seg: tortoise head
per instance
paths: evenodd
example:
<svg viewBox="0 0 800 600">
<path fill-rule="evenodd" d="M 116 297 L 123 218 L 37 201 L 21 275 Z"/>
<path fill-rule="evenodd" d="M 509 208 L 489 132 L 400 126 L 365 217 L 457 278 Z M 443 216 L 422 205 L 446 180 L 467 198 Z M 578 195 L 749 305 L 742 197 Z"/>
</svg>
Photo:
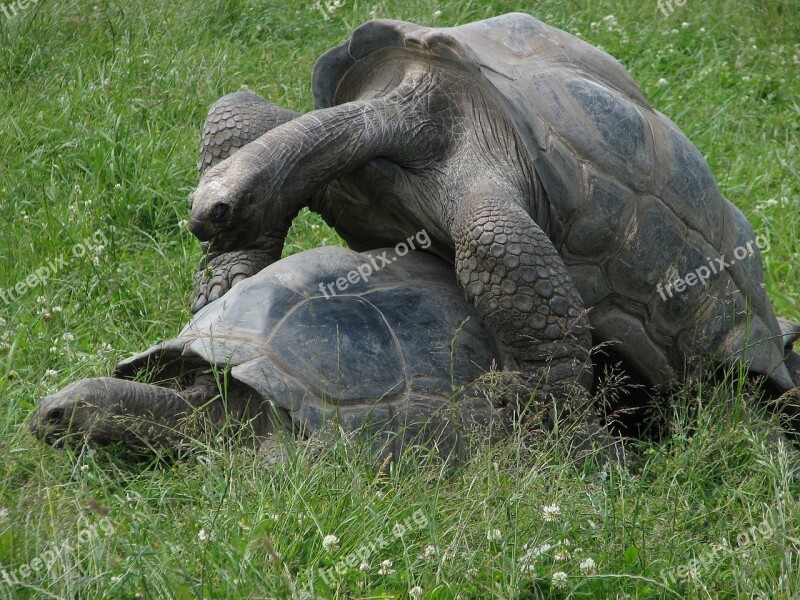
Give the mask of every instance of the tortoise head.
<svg viewBox="0 0 800 600">
<path fill-rule="evenodd" d="M 32 417 L 29 426 L 30 432 L 47 444 L 60 445 L 75 440 L 81 439 L 92 430 L 101 408 L 107 401 L 102 386 L 98 386 L 98 380 L 82 379 L 55 393 L 44 398 Z"/>
<path fill-rule="evenodd" d="M 234 155 L 206 171 L 198 186 L 189 199 L 191 212 L 189 229 L 200 241 L 211 242 L 215 250 L 222 251 L 245 247 L 251 244 L 263 234 L 276 227 L 274 223 L 281 212 L 287 213 L 271 196 L 269 169 L 243 148 Z"/>
</svg>

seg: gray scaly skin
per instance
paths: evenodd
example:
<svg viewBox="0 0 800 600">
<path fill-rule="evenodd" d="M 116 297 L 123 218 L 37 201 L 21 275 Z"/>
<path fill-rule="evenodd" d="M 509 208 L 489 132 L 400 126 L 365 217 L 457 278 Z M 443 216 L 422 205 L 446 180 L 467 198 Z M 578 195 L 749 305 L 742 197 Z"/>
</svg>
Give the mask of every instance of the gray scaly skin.
<svg viewBox="0 0 800 600">
<path fill-rule="evenodd" d="M 219 389 L 213 376 L 209 373 L 198 370 L 193 385 L 181 390 L 168 387 L 109 377 L 81 379 L 43 400 L 30 422 L 30 431 L 48 444 L 61 445 L 86 439 L 96 445 L 118 442 L 139 449 L 176 447 L 185 436 L 195 434 L 197 421 L 188 418 L 202 416 L 213 429 L 220 430 L 226 422 L 247 423 L 257 441 L 276 430 L 268 410 L 263 410 L 260 399 L 244 386 L 232 381 L 226 387 L 226 402 L 221 402 Z"/>
<path fill-rule="evenodd" d="M 258 245 L 265 236 L 282 242 L 292 218 L 315 197 L 325 203 L 324 188 L 338 176 L 355 170 L 377 157 L 403 166 L 407 179 L 402 183 L 429 200 L 430 219 L 420 218 L 417 229 L 427 228 L 438 234 L 440 247 L 450 248 L 460 282 L 507 352 L 506 370 L 521 371 L 529 388 L 545 395 L 550 392 L 561 404 L 576 395 L 584 399 L 593 379 L 589 358 L 591 339 L 582 304 L 571 277 L 549 239 L 530 215 L 530 206 L 542 203 L 533 167 L 520 155 L 514 129 L 501 120 L 492 129 L 481 126 L 486 114 L 499 112 L 489 97 L 476 93 L 468 79 L 455 72 L 442 82 L 443 73 L 421 68 L 385 97 L 369 101 L 357 101 L 299 116 L 238 150 L 232 157 L 207 170 L 192 197 L 190 230 L 220 253 Z M 406 238 L 399 231 L 395 241 Z"/>
<path fill-rule="evenodd" d="M 298 114 L 264 102 L 259 96 L 245 92 L 236 92 L 221 99 L 210 109 L 203 128 L 201 151 L 198 163 L 198 169 L 201 176 L 213 165 L 225 159 L 237 150 L 270 130 L 295 118 Z M 291 223 L 290 219 L 284 232 L 280 229 L 254 240 L 251 244 L 231 252 L 221 252 L 207 243 L 203 244 L 204 254 L 197 271 L 191 303 L 192 312 L 197 312 L 200 308 L 222 296 L 235 283 L 253 275 L 280 258 L 286 233 Z"/>
</svg>

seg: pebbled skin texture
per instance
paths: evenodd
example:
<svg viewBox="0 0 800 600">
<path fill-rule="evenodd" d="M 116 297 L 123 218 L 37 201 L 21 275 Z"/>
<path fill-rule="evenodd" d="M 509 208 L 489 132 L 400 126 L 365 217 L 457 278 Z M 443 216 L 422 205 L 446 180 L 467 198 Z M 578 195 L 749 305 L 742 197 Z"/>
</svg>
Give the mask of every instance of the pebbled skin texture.
<svg viewBox="0 0 800 600">
<path fill-rule="evenodd" d="M 479 190 L 465 200 L 454 221 L 455 265 L 458 278 L 468 297 L 503 341 L 509 353 L 505 369 L 524 373 L 529 388 L 560 400 L 585 396 L 592 383 L 590 352 L 592 340 L 582 301 L 562 260 L 547 237 L 530 217 L 516 204 L 508 199 L 513 193 L 501 194 L 502 188 Z"/>
<path fill-rule="evenodd" d="M 280 249 L 270 249 L 266 243 L 265 246 L 249 249 L 205 255 L 201 260 L 195 275 L 194 284 L 191 300 L 191 312 L 195 313 L 208 304 L 223 296 L 235 284 L 254 275 L 277 260 L 280 255 Z"/>
<path fill-rule="evenodd" d="M 248 92 L 235 92 L 222 97 L 210 108 L 203 127 L 201 149 L 198 164 L 198 170 L 201 176 L 209 168 L 223 160 L 248 143 L 256 139 L 273 128 L 296 118 L 298 114 L 278 107 L 267 102 L 255 94 Z"/>
<path fill-rule="evenodd" d="M 274 128 L 296 118 L 299 114 L 279 107 L 250 92 L 235 92 L 222 97 L 210 108 L 203 127 L 198 168 L 200 178 L 209 169 L 224 160 L 249 143 Z M 205 254 L 198 265 L 190 304 L 191 312 L 195 313 L 209 303 L 222 296 L 236 283 L 254 275 L 280 258 L 283 242 L 265 236 L 250 248 L 225 252 L 215 252 L 212 244 L 206 241 L 202 244 Z"/>
</svg>

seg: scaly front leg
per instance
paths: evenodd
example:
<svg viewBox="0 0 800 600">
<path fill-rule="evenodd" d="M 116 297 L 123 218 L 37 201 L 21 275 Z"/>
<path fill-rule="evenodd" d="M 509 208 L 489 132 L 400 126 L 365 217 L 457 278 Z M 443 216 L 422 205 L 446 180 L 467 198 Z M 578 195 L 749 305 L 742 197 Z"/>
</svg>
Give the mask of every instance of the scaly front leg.
<svg viewBox="0 0 800 600">
<path fill-rule="evenodd" d="M 555 405 L 558 413 L 569 413 L 588 408 L 593 373 L 590 358 L 591 336 L 583 304 L 566 266 L 547 236 L 515 200 L 515 192 L 502 188 L 502 182 L 493 182 L 476 189 L 461 205 L 454 219 L 452 232 L 455 244 L 455 259 L 457 276 L 467 295 L 493 330 L 508 354 L 505 366 L 506 371 L 519 371 L 528 389 L 547 407 Z M 590 429 L 594 428 L 597 421 L 594 411 L 590 411 Z"/>
<path fill-rule="evenodd" d="M 204 125 L 198 167 L 201 178 L 206 170 L 221 162 L 252 141 L 274 128 L 301 115 L 279 107 L 256 95 L 248 92 L 236 92 L 220 98 L 210 109 Z M 255 241 L 249 248 L 232 251 L 217 251 L 207 243 L 202 245 L 207 254 L 201 259 L 195 278 L 191 301 L 191 310 L 194 314 L 207 304 L 224 295 L 235 283 L 254 275 L 280 258 L 283 245 L 283 240 L 276 241 L 269 237 Z"/>
</svg>

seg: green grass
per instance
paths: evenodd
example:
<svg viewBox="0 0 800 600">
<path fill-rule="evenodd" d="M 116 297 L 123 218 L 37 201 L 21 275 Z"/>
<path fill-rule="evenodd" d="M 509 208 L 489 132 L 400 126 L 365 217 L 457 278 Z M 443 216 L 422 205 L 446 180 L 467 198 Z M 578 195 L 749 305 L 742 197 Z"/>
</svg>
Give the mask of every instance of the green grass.
<svg viewBox="0 0 800 600">
<path fill-rule="evenodd" d="M 769 237 L 771 247 L 764 257 L 768 291 L 778 314 L 800 319 L 800 210 L 800 11 L 795 0 L 690 0 L 666 18 L 654 2 L 555 0 L 521 2 L 460 0 L 435 5 L 421 0 L 348 0 L 332 14 L 296 0 L 82 2 L 38 0 L 9 20 L 0 12 L 0 289 L 7 291 L 52 261 L 64 260 L 57 270 L 0 304 L 0 567 L 20 584 L 7 585 L 0 570 L 0 598 L 287 598 L 291 597 L 404 598 L 418 584 L 425 598 L 796 598 L 800 585 L 800 504 L 788 468 L 740 393 L 725 403 L 725 389 L 700 388 L 675 397 L 671 436 L 660 444 L 644 444 L 636 471 L 579 469 L 566 465 L 563 442 L 483 444 L 460 470 L 446 474 L 436 461 L 403 460 L 380 471 L 343 441 L 321 450 L 291 444 L 289 460 L 272 466 L 262 456 L 212 440 L 180 465 L 130 463 L 106 451 L 54 451 L 29 437 L 24 424 L 41 397 L 78 378 L 108 374 L 117 360 L 177 333 L 188 317 L 188 296 L 200 249 L 185 227 L 188 195 L 195 185 L 199 131 L 208 106 L 221 95 L 245 87 L 291 109 L 311 109 L 310 73 L 315 58 L 372 15 L 446 26 L 522 9 L 601 46 L 623 61 L 654 106 L 676 121 L 708 159 L 725 196 L 743 209 L 758 233 Z M 303 212 L 292 229 L 286 253 L 340 241 L 316 216 Z M 370 567 L 360 572 L 360 560 L 341 574 L 320 574 L 359 551 Z M 560 570 L 569 576 L 564 588 L 553 587 L 552 575 Z M 579 564 L 591 556 L 597 573 L 583 574 Z M 325 535 L 337 535 L 339 549 L 323 549 Z M 556 504 L 562 510 L 549 521 L 541 507 Z M 391 560 L 391 574 L 378 573 L 383 560 Z M 394 536 L 394 524 L 406 524 L 403 536 Z M 535 558 L 529 552 L 544 545 L 551 548 Z M 724 538 L 733 551 L 714 549 Z M 39 566 L 20 577 L 21 567 Z"/>
</svg>

